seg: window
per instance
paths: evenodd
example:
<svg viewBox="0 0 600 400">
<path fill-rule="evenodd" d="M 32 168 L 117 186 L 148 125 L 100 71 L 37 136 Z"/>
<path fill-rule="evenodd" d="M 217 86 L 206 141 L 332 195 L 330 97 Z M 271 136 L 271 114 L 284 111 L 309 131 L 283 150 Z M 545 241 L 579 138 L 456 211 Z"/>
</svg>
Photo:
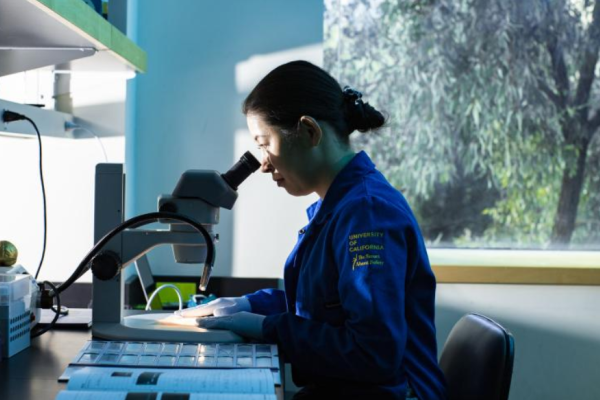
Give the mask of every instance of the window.
<svg viewBox="0 0 600 400">
<path fill-rule="evenodd" d="M 594 2 L 570 0 L 552 2 L 533 0 L 420 0 L 326 0 L 324 65 L 343 85 L 348 84 L 364 92 L 366 101 L 390 115 L 389 125 L 377 134 L 358 134 L 353 139 L 358 148 L 365 148 L 391 183 L 401 190 L 413 207 L 429 247 L 471 248 L 600 250 L 600 85 L 598 59 L 600 36 L 591 33 L 600 29 L 600 20 L 593 18 Z"/>
</svg>

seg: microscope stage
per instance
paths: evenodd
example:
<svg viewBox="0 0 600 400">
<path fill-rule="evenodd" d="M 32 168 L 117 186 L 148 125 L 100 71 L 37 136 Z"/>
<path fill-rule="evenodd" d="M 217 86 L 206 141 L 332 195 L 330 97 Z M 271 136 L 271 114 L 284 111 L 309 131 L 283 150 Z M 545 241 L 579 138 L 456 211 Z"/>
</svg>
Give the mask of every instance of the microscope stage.
<svg viewBox="0 0 600 400">
<path fill-rule="evenodd" d="M 228 343 L 245 342 L 244 338 L 228 330 L 205 329 L 197 327 L 195 318 L 186 318 L 175 316 L 171 313 L 146 313 L 124 317 L 122 323 L 92 323 L 92 333 L 95 338 L 109 340 L 179 342 L 196 343 Z"/>
</svg>

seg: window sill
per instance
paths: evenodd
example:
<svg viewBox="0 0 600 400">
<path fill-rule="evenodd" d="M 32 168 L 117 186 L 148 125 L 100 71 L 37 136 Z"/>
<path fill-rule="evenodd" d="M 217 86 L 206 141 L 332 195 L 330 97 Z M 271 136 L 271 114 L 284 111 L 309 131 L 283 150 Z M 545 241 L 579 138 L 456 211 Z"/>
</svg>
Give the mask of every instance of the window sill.
<svg viewBox="0 0 600 400">
<path fill-rule="evenodd" d="M 564 251 L 501 250 L 440 249 L 428 249 L 430 261 L 438 283 L 476 283 L 499 284 L 538 284 L 561 285 L 600 285 L 600 252 Z"/>
</svg>

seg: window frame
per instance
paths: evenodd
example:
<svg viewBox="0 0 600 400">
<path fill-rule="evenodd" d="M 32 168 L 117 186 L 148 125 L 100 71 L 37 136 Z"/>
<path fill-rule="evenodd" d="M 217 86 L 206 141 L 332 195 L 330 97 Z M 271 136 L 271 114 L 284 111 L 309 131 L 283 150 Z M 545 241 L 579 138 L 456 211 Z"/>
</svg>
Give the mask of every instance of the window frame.
<svg viewBox="0 0 600 400">
<path fill-rule="evenodd" d="M 512 249 L 502 250 L 429 248 L 428 252 L 432 268 L 438 283 L 471 283 L 494 284 L 535 284 L 558 285 L 600 285 L 600 252 L 594 251 L 520 250 Z"/>
</svg>

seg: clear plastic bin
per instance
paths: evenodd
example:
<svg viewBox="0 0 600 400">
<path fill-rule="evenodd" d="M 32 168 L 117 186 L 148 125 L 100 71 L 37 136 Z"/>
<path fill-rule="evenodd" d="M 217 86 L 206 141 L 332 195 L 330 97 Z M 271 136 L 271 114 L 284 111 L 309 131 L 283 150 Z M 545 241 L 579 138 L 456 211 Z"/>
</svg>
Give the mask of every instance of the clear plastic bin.
<svg viewBox="0 0 600 400">
<path fill-rule="evenodd" d="M 0 274 L 0 306 L 6 306 L 13 302 L 30 295 L 31 287 L 30 283 L 31 277 L 27 275 Z"/>
<path fill-rule="evenodd" d="M 4 358 L 10 357 L 26 348 L 30 346 L 31 302 L 31 275 L 9 274 L 0 274 L 0 335 L 3 339 L 2 348 L 0 352 Z"/>
</svg>

